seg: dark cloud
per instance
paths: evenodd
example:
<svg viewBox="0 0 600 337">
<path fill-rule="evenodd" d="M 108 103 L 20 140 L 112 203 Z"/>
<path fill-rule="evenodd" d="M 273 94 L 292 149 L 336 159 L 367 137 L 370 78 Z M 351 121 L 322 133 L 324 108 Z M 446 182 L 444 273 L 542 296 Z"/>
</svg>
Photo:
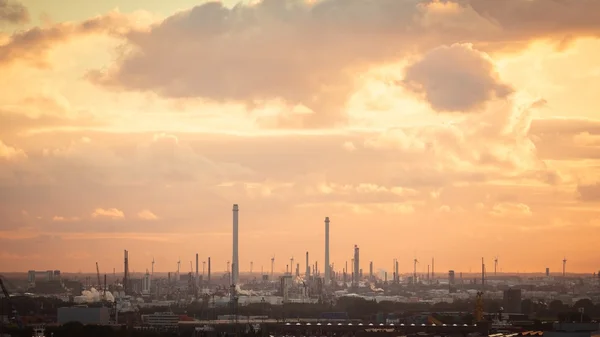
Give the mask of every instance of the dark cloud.
<svg viewBox="0 0 600 337">
<path fill-rule="evenodd" d="M 596 202 L 600 201 L 600 183 L 594 183 L 596 184 L 583 185 L 579 185 L 577 188 L 578 193 L 581 200 L 584 201 Z"/>
<path fill-rule="evenodd" d="M 29 11 L 24 5 L 19 2 L 12 0 L 0 0 L 0 26 L 2 23 L 17 24 L 24 24 L 29 22 L 30 18 Z"/>
<path fill-rule="evenodd" d="M 0 66 L 6 65 L 15 62 L 27 62 L 38 67 L 44 67 L 48 66 L 45 59 L 46 53 L 57 43 L 64 42 L 75 36 L 97 33 L 101 33 L 116 34 L 130 25 L 130 21 L 126 16 L 116 12 L 112 12 L 105 15 L 92 18 L 81 22 L 75 23 L 68 22 L 56 24 L 48 28 L 35 27 L 31 29 L 17 32 L 11 36 L 8 42 L 0 46 Z"/>
<path fill-rule="evenodd" d="M 591 19 L 594 7 L 600 7 L 597 2 L 584 1 L 590 8 L 577 1 L 532 1 L 458 0 L 458 7 L 445 7 L 456 3 L 452 1 L 412 0 L 405 1 L 389 0 L 324 0 L 310 5 L 301 0 L 280 1 L 266 0 L 254 5 L 240 5 L 230 9 L 217 2 L 211 2 L 171 16 L 148 31 L 132 32 L 126 36 L 131 52 L 124 55 L 116 66 L 107 72 L 93 72 L 88 75 L 94 82 L 115 88 L 158 92 L 161 96 L 179 98 L 200 97 L 222 102 L 230 101 L 256 103 L 272 99 L 281 99 L 291 105 L 304 105 L 315 113 L 302 116 L 302 126 L 330 125 L 344 120 L 343 107 L 353 89 L 353 76 L 375 65 L 397 61 L 407 53 L 426 50 L 444 44 L 471 42 L 486 52 L 505 45 L 521 47 L 532 39 L 576 34 L 596 34 L 600 25 Z M 494 88 L 476 88 L 473 94 L 483 97 L 493 89 L 501 97 L 511 90 L 499 85 Z M 469 98 L 457 97 L 453 108 L 460 109 Z M 448 81 L 476 80 L 461 73 Z M 569 19 L 559 17 L 563 5 Z M 576 17 L 585 18 L 581 23 Z"/>
<path fill-rule="evenodd" d="M 441 112 L 471 112 L 483 109 L 487 102 L 496 98 L 503 99 L 513 92 L 512 88 L 501 81 L 493 63 L 487 55 L 475 50 L 468 44 L 456 44 L 437 48 L 425 54 L 423 58 L 408 67 L 403 84 L 410 90 L 422 96 L 431 106 L 435 110 Z"/>
</svg>

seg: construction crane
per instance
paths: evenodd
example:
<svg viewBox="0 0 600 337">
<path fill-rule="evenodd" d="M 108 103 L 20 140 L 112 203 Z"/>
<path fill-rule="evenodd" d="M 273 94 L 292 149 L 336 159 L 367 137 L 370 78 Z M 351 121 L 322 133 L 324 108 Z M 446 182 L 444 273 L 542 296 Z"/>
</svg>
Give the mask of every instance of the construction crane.
<svg viewBox="0 0 600 337">
<path fill-rule="evenodd" d="M 476 297 L 475 307 L 474 316 L 475 322 L 479 322 L 483 321 L 484 312 L 483 299 L 483 295 L 484 295 L 483 291 L 478 291 Z"/>
<path fill-rule="evenodd" d="M 0 287 L 2 288 L 2 292 L 3 294 L 6 298 L 9 306 L 12 310 L 12 313 L 15 321 L 18 327 L 21 329 L 23 328 L 23 323 L 18 312 L 15 307 L 11 300 L 10 295 L 6 287 L 5 286 L 1 276 L 0 277 Z"/>
<path fill-rule="evenodd" d="M 99 267 L 98 262 L 96 262 L 97 278 L 98 284 L 97 282 L 98 286 L 98 290 L 99 289 L 102 287 L 102 283 L 100 275 Z"/>
<path fill-rule="evenodd" d="M 273 257 L 271 259 L 271 271 L 270 275 L 271 279 L 273 279 L 274 273 L 274 267 L 275 259 L 275 255 L 273 255 Z"/>
</svg>

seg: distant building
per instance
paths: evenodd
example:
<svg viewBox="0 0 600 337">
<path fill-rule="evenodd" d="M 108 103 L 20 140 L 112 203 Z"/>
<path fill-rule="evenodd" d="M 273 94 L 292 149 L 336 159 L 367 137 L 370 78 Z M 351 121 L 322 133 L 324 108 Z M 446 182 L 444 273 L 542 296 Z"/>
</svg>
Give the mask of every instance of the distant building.
<svg viewBox="0 0 600 337">
<path fill-rule="evenodd" d="M 282 295 L 284 303 L 289 301 L 289 291 L 292 286 L 293 280 L 292 276 L 290 275 L 285 275 L 280 277 L 280 291 Z"/>
<path fill-rule="evenodd" d="M 57 309 L 57 321 L 59 325 L 65 324 L 71 322 L 77 322 L 82 324 L 99 325 L 105 325 L 109 324 L 110 314 L 110 309 L 105 307 L 62 307 Z"/>
<path fill-rule="evenodd" d="M 41 282 L 46 282 L 56 280 L 60 280 L 61 275 L 60 270 L 53 270 L 41 271 L 29 270 L 28 273 L 28 282 L 30 283 Z"/>
<path fill-rule="evenodd" d="M 150 294 L 151 288 L 151 276 L 147 271 L 142 280 L 142 294 L 146 294 L 144 295 Z"/>
<path fill-rule="evenodd" d="M 521 289 L 506 289 L 503 295 L 504 307 L 504 311 L 508 313 L 521 313 L 521 309 L 522 293 Z"/>
<path fill-rule="evenodd" d="M 448 277 L 449 286 L 450 285 L 455 285 L 455 274 L 454 270 L 449 270 Z"/>
</svg>

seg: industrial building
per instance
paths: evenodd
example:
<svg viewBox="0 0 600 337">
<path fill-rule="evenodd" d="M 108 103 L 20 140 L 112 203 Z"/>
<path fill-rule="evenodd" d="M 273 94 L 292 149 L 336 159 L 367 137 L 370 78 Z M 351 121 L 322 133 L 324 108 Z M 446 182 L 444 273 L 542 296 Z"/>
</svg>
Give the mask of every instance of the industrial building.
<svg viewBox="0 0 600 337">
<path fill-rule="evenodd" d="M 522 289 L 508 289 L 504 290 L 503 294 L 504 308 L 505 312 L 512 313 L 521 313 L 522 307 L 521 308 L 522 294 Z"/>
<path fill-rule="evenodd" d="M 28 273 L 28 282 L 30 283 L 34 283 L 37 281 L 47 282 L 49 281 L 60 280 L 61 273 L 60 270 L 53 270 L 41 271 L 29 270 Z"/>
</svg>

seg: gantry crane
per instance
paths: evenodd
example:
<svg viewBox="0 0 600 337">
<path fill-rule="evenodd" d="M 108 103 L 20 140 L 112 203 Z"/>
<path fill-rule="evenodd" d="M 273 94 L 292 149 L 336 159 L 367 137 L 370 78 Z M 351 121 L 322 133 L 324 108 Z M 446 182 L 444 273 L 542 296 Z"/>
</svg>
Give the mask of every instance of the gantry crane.
<svg viewBox="0 0 600 337">
<path fill-rule="evenodd" d="M 16 308 L 12 302 L 10 298 L 10 295 L 8 291 L 3 282 L 2 277 L 0 277 L 0 286 L 2 290 L 3 295 L 6 297 L 9 307 L 12 311 L 13 316 L 16 323 L 19 328 L 23 328 L 23 324 Z"/>
</svg>

